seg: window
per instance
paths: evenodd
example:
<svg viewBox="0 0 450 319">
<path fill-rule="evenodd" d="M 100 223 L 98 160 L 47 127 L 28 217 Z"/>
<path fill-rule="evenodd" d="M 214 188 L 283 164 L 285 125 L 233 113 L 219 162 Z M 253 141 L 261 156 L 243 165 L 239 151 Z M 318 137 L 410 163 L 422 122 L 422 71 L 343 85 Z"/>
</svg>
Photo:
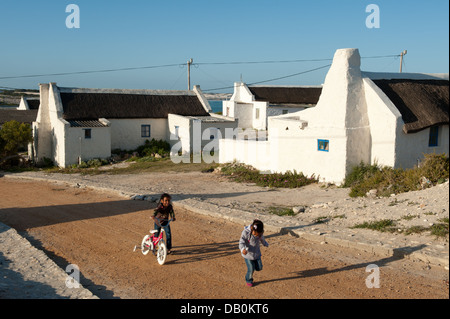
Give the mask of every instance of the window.
<svg viewBox="0 0 450 319">
<path fill-rule="evenodd" d="M 258 108 L 256 108 L 255 113 L 256 111 L 255 115 L 255 119 L 259 119 L 260 115 L 260 109 Z"/>
<path fill-rule="evenodd" d="M 438 145 L 438 139 L 439 127 L 437 126 L 432 126 L 434 127 L 430 127 L 429 136 L 429 147 L 437 147 Z"/>
<path fill-rule="evenodd" d="M 84 135 L 85 139 L 91 139 L 91 129 L 84 129 Z"/>
<path fill-rule="evenodd" d="M 328 152 L 329 150 L 329 140 L 320 140 L 319 138 L 318 143 L 318 151 L 323 151 Z"/>
<path fill-rule="evenodd" d="M 288 114 L 289 113 L 288 110 L 282 110 L 282 114 L 285 115 L 283 114 Z"/>
<path fill-rule="evenodd" d="M 149 125 L 141 125 L 141 137 L 149 137 L 151 136 L 150 132 L 151 130 L 151 126 Z"/>
<path fill-rule="evenodd" d="M 179 126 L 175 126 L 175 138 L 178 139 L 179 139 Z"/>
</svg>

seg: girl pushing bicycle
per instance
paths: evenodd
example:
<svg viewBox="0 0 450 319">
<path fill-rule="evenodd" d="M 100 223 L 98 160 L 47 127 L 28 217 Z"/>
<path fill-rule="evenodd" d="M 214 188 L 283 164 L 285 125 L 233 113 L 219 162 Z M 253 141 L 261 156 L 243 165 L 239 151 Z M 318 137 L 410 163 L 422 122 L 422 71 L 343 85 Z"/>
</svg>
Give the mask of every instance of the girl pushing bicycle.
<svg viewBox="0 0 450 319">
<path fill-rule="evenodd" d="M 154 212 L 152 218 L 154 221 L 154 229 L 157 230 L 155 237 L 158 237 L 162 227 L 166 234 L 167 247 L 168 254 L 172 253 L 171 248 L 172 250 L 172 239 L 170 226 L 168 220 L 171 219 L 175 222 L 175 215 L 171 201 L 171 196 L 166 193 L 162 194 L 158 205 Z M 160 222 L 159 220 L 165 220 Z"/>
</svg>

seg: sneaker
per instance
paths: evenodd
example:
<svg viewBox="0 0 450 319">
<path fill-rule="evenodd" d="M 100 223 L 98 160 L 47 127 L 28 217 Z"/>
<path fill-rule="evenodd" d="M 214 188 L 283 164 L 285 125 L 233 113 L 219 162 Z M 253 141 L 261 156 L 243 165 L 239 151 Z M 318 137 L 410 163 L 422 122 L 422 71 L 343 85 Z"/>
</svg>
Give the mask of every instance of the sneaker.
<svg viewBox="0 0 450 319">
<path fill-rule="evenodd" d="M 253 283 L 247 283 L 246 285 L 249 287 L 253 287 Z"/>
</svg>

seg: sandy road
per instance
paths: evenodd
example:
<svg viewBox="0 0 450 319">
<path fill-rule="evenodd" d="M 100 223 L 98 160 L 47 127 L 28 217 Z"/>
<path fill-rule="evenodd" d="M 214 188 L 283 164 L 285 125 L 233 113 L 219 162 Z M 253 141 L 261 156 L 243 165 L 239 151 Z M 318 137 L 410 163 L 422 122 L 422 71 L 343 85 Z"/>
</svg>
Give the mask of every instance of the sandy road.
<svg viewBox="0 0 450 319">
<path fill-rule="evenodd" d="M 392 257 L 383 258 L 326 245 L 315 244 L 288 235 L 266 234 L 270 247 L 263 249 L 263 271 L 255 274 L 256 287 L 250 288 L 245 286 L 244 277 L 246 268 L 238 249 L 237 244 L 243 225 L 198 215 L 176 207 L 177 221 L 172 224 L 174 252 L 164 266 L 159 266 L 152 255 L 143 256 L 140 252 L 133 252 L 133 248 L 152 227 L 149 219 L 154 203 L 127 200 L 112 194 L 77 188 L 62 184 L 16 180 L 0 178 L 0 221 L 16 229 L 36 246 L 43 250 L 65 270 L 66 264 L 77 264 L 81 272 L 81 284 L 101 298 L 138 298 L 229 299 L 264 299 L 287 298 L 299 299 L 318 298 L 448 298 L 448 288 L 443 280 L 448 272 L 440 268 L 425 269 L 426 265 Z M 377 264 L 380 270 L 380 288 L 367 289 L 366 280 L 368 274 L 365 267 L 370 264 Z"/>
</svg>

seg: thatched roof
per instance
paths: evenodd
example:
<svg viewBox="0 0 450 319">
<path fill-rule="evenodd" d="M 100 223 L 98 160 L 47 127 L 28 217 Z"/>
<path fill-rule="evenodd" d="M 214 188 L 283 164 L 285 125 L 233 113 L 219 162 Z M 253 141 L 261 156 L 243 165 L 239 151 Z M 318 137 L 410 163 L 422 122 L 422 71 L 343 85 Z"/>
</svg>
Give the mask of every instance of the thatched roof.
<svg viewBox="0 0 450 319">
<path fill-rule="evenodd" d="M 26 101 L 30 110 L 35 110 L 39 109 L 40 104 L 40 100 L 38 99 L 26 99 Z"/>
<path fill-rule="evenodd" d="M 4 109 L 0 109 L 0 125 L 2 125 L 6 122 L 14 120 L 20 123 L 26 123 L 30 124 L 35 121 L 37 116 L 38 110 L 19 110 L 15 109 L 11 110 Z"/>
<path fill-rule="evenodd" d="M 167 118 L 169 113 L 187 116 L 205 116 L 209 115 L 201 103 L 196 95 L 189 94 L 181 95 L 174 95 L 170 94 L 166 95 L 125 94 L 119 93 L 68 93 L 60 92 L 64 112 L 63 117 L 66 120 L 92 120 L 102 118 Z"/>
<path fill-rule="evenodd" d="M 249 86 L 249 89 L 254 96 L 256 101 L 265 101 L 274 104 L 317 104 L 322 91 L 322 87 L 294 87 L 256 86 Z"/>
<path fill-rule="evenodd" d="M 422 80 L 400 79 L 393 79 L 391 80 L 373 80 L 376 85 L 384 92 L 397 108 L 401 114 L 404 123 L 403 131 L 406 133 L 413 133 L 435 125 L 449 124 L 449 80 Z"/>
</svg>

